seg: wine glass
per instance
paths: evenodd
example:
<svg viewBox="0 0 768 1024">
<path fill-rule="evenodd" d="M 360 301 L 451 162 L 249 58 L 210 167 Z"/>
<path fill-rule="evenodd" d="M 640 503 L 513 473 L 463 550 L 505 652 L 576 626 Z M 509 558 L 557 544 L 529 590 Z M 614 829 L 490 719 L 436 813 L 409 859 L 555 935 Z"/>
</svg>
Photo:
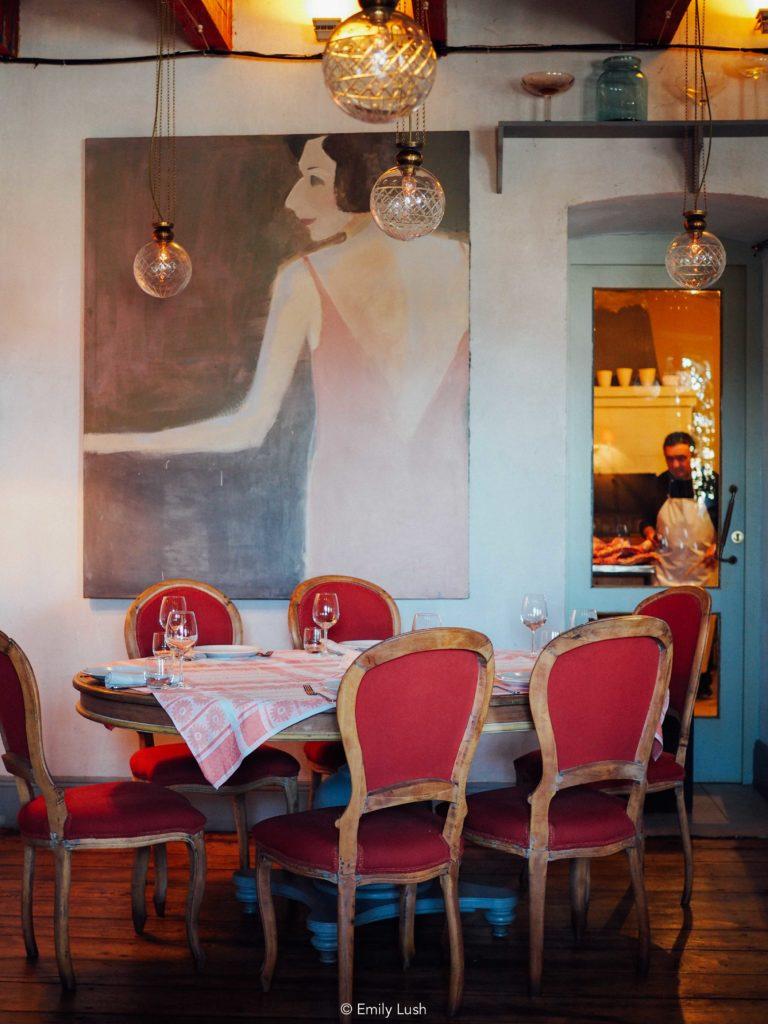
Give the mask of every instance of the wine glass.
<svg viewBox="0 0 768 1024">
<path fill-rule="evenodd" d="M 174 610 L 170 613 L 168 619 L 166 627 L 166 638 L 168 646 L 178 660 L 178 686 L 183 682 L 183 661 L 185 654 L 192 650 L 198 638 L 198 629 L 194 612 Z"/>
<path fill-rule="evenodd" d="M 327 652 L 328 631 L 338 622 L 340 615 L 338 595 L 334 593 L 320 592 L 315 595 L 313 606 L 313 620 L 317 626 L 323 629 L 323 648 Z"/>
<path fill-rule="evenodd" d="M 187 607 L 185 597 L 178 595 L 169 595 L 162 598 L 159 616 L 159 621 L 164 630 L 166 629 L 169 616 L 172 611 L 186 611 Z"/>
<path fill-rule="evenodd" d="M 521 84 L 524 90 L 530 94 L 544 99 L 544 121 L 549 122 L 551 118 L 551 103 L 552 97 L 569 90 L 574 83 L 574 76 L 568 73 L 553 71 L 530 72 L 522 77 Z"/>
<path fill-rule="evenodd" d="M 442 626 L 442 621 L 440 615 L 434 612 L 418 612 L 414 614 L 412 625 L 412 631 L 434 628 L 438 628 Z"/>
<path fill-rule="evenodd" d="M 598 615 L 596 609 L 579 608 L 575 608 L 570 611 L 569 622 L 569 628 L 573 628 L 577 626 L 586 624 L 592 621 L 597 621 Z"/>
<path fill-rule="evenodd" d="M 535 657 L 535 632 L 547 622 L 547 604 L 543 594 L 532 593 L 524 595 L 521 612 L 521 621 L 531 632 L 531 655 Z"/>
</svg>

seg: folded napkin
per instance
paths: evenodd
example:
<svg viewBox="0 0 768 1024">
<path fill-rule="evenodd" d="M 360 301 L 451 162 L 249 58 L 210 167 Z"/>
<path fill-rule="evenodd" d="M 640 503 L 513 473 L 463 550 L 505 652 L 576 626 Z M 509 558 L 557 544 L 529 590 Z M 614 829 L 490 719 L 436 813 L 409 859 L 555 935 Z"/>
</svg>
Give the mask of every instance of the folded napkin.
<svg viewBox="0 0 768 1024">
<path fill-rule="evenodd" d="M 350 654 L 350 652 L 354 653 L 351 648 L 342 646 L 342 645 L 328 638 L 327 645 L 327 649 L 328 653 L 340 656 L 344 656 Z"/>
<path fill-rule="evenodd" d="M 108 668 L 105 678 L 105 687 L 113 689 L 117 689 L 135 687 L 141 687 L 146 685 L 146 677 L 147 671 L 145 665 L 138 665 L 123 664 Z"/>
</svg>

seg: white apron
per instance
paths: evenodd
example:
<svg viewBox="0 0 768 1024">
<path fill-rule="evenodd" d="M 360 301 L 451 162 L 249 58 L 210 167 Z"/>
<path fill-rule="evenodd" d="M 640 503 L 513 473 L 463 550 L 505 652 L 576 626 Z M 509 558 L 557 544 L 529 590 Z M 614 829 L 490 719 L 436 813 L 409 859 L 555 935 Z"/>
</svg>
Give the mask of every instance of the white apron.
<svg viewBox="0 0 768 1024">
<path fill-rule="evenodd" d="M 656 531 L 662 542 L 657 554 L 658 560 L 655 571 L 655 585 L 666 587 L 681 585 L 717 586 L 717 566 L 707 567 L 703 562 L 707 549 L 716 542 L 716 532 L 705 505 L 691 498 L 667 498 L 657 516 Z"/>
</svg>

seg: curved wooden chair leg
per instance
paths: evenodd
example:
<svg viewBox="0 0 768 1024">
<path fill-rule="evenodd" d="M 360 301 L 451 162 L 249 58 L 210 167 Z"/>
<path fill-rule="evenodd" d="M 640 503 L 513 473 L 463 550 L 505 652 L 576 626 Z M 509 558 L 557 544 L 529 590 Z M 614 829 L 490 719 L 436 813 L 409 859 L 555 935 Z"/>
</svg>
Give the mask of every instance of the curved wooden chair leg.
<svg viewBox="0 0 768 1024">
<path fill-rule="evenodd" d="M 264 939 L 264 958 L 261 970 L 261 982 L 263 991 L 269 991 L 276 965 L 278 942 L 274 903 L 271 888 L 271 861 L 269 857 L 260 854 L 257 863 L 257 884 L 258 902 Z"/>
<path fill-rule="evenodd" d="M 675 787 L 676 804 L 684 858 L 684 886 L 681 901 L 683 907 L 689 906 L 692 894 L 693 876 L 693 850 L 688 816 L 685 801 L 683 785 Z"/>
<path fill-rule="evenodd" d="M 529 917 L 529 984 L 531 995 L 539 995 L 541 990 L 543 958 L 545 903 L 547 871 L 548 864 L 546 854 L 532 853 L 528 859 Z"/>
<path fill-rule="evenodd" d="M 157 917 L 164 917 L 165 913 L 168 883 L 167 849 L 165 844 L 157 844 L 153 847 L 154 873 L 153 903 Z"/>
<path fill-rule="evenodd" d="M 247 818 L 247 794 L 243 793 L 232 796 L 233 814 L 239 849 L 239 866 L 241 871 L 247 871 L 250 867 L 248 823 Z"/>
<path fill-rule="evenodd" d="M 463 938 L 458 897 L 458 875 L 459 865 L 456 863 L 451 866 L 450 872 L 440 877 L 444 901 L 450 948 L 450 973 L 448 1015 L 453 1017 L 461 1005 L 464 983 L 464 957 Z"/>
<path fill-rule="evenodd" d="M 590 878 L 590 862 L 588 858 L 573 858 L 570 863 L 571 918 L 574 935 L 578 942 L 582 939 L 586 928 L 589 898 Z"/>
<path fill-rule="evenodd" d="M 354 925 L 356 888 L 354 876 L 340 875 L 338 879 L 337 914 L 338 995 L 339 1005 L 352 1004 L 354 958 Z M 341 1015 L 340 1020 L 346 1020 Z"/>
<path fill-rule="evenodd" d="M 283 786 L 285 794 L 286 808 L 288 814 L 297 813 L 299 808 L 298 787 L 298 778 L 296 776 L 283 779 Z"/>
<path fill-rule="evenodd" d="M 36 848 L 29 844 L 24 844 L 22 899 L 21 905 L 22 927 L 26 955 L 29 960 L 37 960 L 38 952 L 34 931 L 33 905 L 34 880 Z"/>
<path fill-rule="evenodd" d="M 206 853 L 204 832 L 200 831 L 189 840 L 190 870 L 189 887 L 187 896 L 185 920 L 188 943 L 191 951 L 196 969 L 200 970 L 205 964 L 205 955 L 199 940 L 198 919 L 206 884 Z"/>
<path fill-rule="evenodd" d="M 640 975 L 644 976 L 648 973 L 650 950 L 650 929 L 649 916 L 644 882 L 642 858 L 639 847 L 633 847 L 626 850 L 628 857 L 638 920 L 639 948 L 638 966 Z"/>
<path fill-rule="evenodd" d="M 68 915 L 71 880 L 71 852 L 63 846 L 56 846 L 53 851 L 55 863 L 54 930 L 55 947 L 58 970 L 61 983 L 65 990 L 72 991 L 77 985 L 71 957 L 69 941 Z"/>
<path fill-rule="evenodd" d="M 399 924 L 399 933 L 400 947 L 404 970 L 409 968 L 415 954 L 415 918 L 416 884 L 409 884 L 401 886 Z"/>
<path fill-rule="evenodd" d="M 145 893 L 150 853 L 150 848 L 147 846 L 136 848 L 132 878 L 131 897 L 133 926 L 136 933 L 140 935 L 144 930 L 147 915 L 146 908 Z"/>
</svg>

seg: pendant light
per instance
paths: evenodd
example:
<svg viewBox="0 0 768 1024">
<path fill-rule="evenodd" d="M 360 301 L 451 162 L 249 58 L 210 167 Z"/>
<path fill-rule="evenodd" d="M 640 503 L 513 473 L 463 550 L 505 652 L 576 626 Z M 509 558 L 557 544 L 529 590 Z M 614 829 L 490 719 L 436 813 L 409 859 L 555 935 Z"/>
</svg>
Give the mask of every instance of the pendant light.
<svg viewBox="0 0 768 1024">
<path fill-rule="evenodd" d="M 323 57 L 323 70 L 325 83 L 335 103 L 350 116 L 369 123 L 385 123 L 404 117 L 423 104 L 431 89 L 435 78 L 437 58 L 428 33 L 416 21 L 396 10 L 397 0 L 359 0 L 362 11 L 341 23 L 330 36 Z"/>
<path fill-rule="evenodd" d="M 172 56 L 175 50 L 175 20 L 168 0 L 158 0 L 158 35 L 155 96 L 155 111 L 149 155 L 149 184 L 155 216 L 151 241 L 140 248 L 134 260 L 133 268 L 135 280 L 146 294 L 161 299 L 170 298 L 180 293 L 188 284 L 192 274 L 191 259 L 185 249 L 174 240 L 174 224 L 176 197 L 175 61 Z"/>
<path fill-rule="evenodd" d="M 424 108 L 417 112 L 417 129 L 413 128 L 412 118 L 409 118 L 407 132 L 397 132 L 396 143 L 399 147 L 395 166 L 382 173 L 376 181 L 371 192 L 370 207 L 374 220 L 383 232 L 396 239 L 405 241 L 414 239 L 432 232 L 439 226 L 445 212 L 445 195 L 442 185 L 436 176 L 422 166 L 422 150 L 426 137 Z"/>
<path fill-rule="evenodd" d="M 694 60 L 693 81 L 689 84 L 689 52 L 688 44 L 690 11 L 686 15 L 685 43 L 684 120 L 689 123 L 689 104 L 692 97 L 703 96 L 703 104 L 693 103 L 693 133 L 690 139 L 690 164 L 686 161 L 683 212 L 684 232 L 673 239 L 667 248 L 665 262 L 668 273 L 675 283 L 687 289 L 703 289 L 713 284 L 721 277 L 726 265 L 726 252 L 720 240 L 706 229 L 706 177 L 712 146 L 712 113 L 703 56 L 703 44 L 706 1 L 694 0 Z M 700 143 L 703 137 L 701 105 L 705 107 L 709 130 L 703 169 L 700 170 Z M 687 202 L 690 194 L 692 201 L 691 207 Z"/>
</svg>

